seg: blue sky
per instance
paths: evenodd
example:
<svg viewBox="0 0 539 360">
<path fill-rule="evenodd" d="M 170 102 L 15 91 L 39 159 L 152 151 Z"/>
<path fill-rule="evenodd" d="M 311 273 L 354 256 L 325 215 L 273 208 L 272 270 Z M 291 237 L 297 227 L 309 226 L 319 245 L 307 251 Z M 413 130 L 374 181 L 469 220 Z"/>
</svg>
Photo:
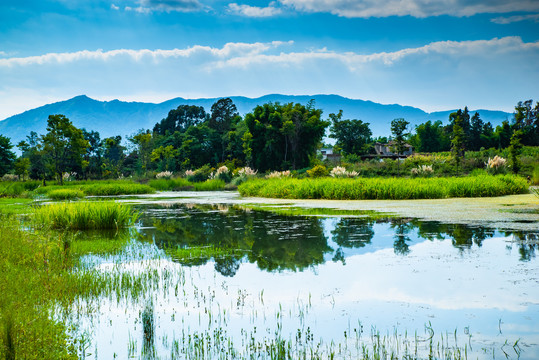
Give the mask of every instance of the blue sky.
<svg viewBox="0 0 539 360">
<path fill-rule="evenodd" d="M 240 95 L 254 97 L 271 93 L 296 94 L 337 94 L 352 98 L 415 106 L 430 111 L 462 107 L 496 109 L 511 111 L 518 100 L 539 99 L 539 1 L 535 0 L 279 0 L 275 1 L 161 0 L 1 0 L 0 5 L 0 119 L 48 103 L 67 99 L 82 94 L 98 99 L 160 102 L 177 96 L 192 98 Z"/>
</svg>

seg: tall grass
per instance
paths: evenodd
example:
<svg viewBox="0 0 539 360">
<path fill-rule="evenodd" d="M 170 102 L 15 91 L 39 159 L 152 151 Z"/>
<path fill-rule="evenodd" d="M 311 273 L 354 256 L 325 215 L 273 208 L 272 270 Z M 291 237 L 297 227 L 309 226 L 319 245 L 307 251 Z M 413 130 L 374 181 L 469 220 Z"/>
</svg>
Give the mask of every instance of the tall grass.
<svg viewBox="0 0 539 360">
<path fill-rule="evenodd" d="M 187 179 L 183 178 L 178 178 L 176 179 L 160 179 L 150 180 L 148 184 L 153 188 L 160 191 L 175 191 L 188 190 L 193 189 L 193 184 L 188 181 Z"/>
<path fill-rule="evenodd" d="M 207 180 L 203 182 L 201 182 L 193 183 L 195 192 L 196 191 L 213 191 L 224 190 L 225 186 L 226 185 L 224 181 L 220 179 L 214 179 L 210 180 Z"/>
<path fill-rule="evenodd" d="M 18 197 L 23 196 L 27 193 L 34 190 L 39 187 L 40 183 L 39 181 L 27 181 L 23 182 L 13 181 L 0 181 L 0 197 Z"/>
<path fill-rule="evenodd" d="M 240 185 L 238 189 L 242 196 L 253 196 L 275 198 L 302 199 L 325 199 L 348 200 L 375 199 L 433 199 L 455 197 L 488 197 L 524 193 L 528 193 L 528 185 L 525 179 L 512 175 L 494 176 L 483 175 L 458 178 L 418 178 L 414 179 L 402 178 L 369 178 L 347 179 L 320 178 L 316 179 L 260 179 L 249 181 Z"/>
<path fill-rule="evenodd" d="M 35 221 L 55 229 L 82 230 L 87 230 L 116 229 L 126 227 L 134 223 L 138 217 L 138 213 L 134 213 L 130 206 L 114 202 L 107 201 L 103 202 L 91 202 L 61 203 L 45 205 L 36 209 L 35 214 Z"/>
<path fill-rule="evenodd" d="M 67 189 L 56 189 L 49 191 L 47 195 L 50 199 L 55 200 L 67 200 L 79 198 L 83 198 L 85 195 L 82 191 L 74 189 L 69 189 L 65 188 Z"/>
<path fill-rule="evenodd" d="M 153 188 L 147 185 L 140 184 L 127 182 L 116 182 L 118 183 L 100 184 L 101 183 L 86 185 L 81 188 L 87 195 L 102 196 L 115 196 L 119 195 L 140 194 L 145 194 L 154 193 L 155 191 Z"/>
</svg>

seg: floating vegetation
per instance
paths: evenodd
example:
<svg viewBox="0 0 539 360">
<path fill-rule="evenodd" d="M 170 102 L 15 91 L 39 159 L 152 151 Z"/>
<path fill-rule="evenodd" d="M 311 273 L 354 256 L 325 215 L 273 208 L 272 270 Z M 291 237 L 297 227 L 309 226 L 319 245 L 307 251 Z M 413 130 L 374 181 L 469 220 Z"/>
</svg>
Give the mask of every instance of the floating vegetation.
<svg viewBox="0 0 539 360">
<path fill-rule="evenodd" d="M 347 179 L 324 178 L 306 179 L 279 178 L 251 180 L 240 185 L 238 189 L 242 196 L 253 196 L 275 198 L 300 199 L 328 199 L 344 200 L 387 199 L 397 200 L 406 199 L 431 199 L 457 197 L 486 197 L 525 193 L 528 193 L 528 185 L 525 179 L 512 175 L 504 175 L 494 176 L 482 175 L 457 178 L 369 178 Z"/>
<path fill-rule="evenodd" d="M 54 229 L 81 230 L 89 230 L 118 229 L 133 225 L 139 215 L 134 212 L 129 205 L 122 204 L 110 201 L 95 201 L 93 202 L 60 203 L 44 205 L 36 209 L 35 214 L 35 220 L 37 224 L 43 224 L 48 225 Z"/>
</svg>

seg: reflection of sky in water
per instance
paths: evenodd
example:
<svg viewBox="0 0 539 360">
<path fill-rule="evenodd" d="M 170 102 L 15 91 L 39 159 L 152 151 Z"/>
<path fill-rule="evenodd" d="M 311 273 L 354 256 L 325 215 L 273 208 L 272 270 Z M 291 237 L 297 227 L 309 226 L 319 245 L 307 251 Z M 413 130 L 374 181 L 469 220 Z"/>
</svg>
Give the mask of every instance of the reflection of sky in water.
<svg viewBox="0 0 539 360">
<path fill-rule="evenodd" d="M 431 323 L 437 335 L 447 333 L 452 337 L 456 329 L 461 346 L 468 341 L 464 331 L 472 333 L 473 357 L 492 358 L 492 350 L 485 355 L 480 348 L 495 346 L 497 357 L 503 355 L 498 349 L 507 340 L 512 343 L 519 338 L 523 349 L 521 359 L 539 359 L 539 264 L 536 260 L 522 261 L 517 245 L 508 241 L 512 238 L 497 233 L 483 241 L 480 246 L 472 244 L 464 248 L 456 248 L 451 238 L 428 240 L 421 238 L 413 227 L 406 231 L 407 253 L 395 251 L 396 228 L 394 224 L 382 222 L 372 224 L 373 237 L 370 242 L 358 247 L 342 247 L 333 238 L 341 218 L 317 219 L 329 247 L 334 250 L 341 248 L 344 261 L 333 261 L 334 253 L 325 252 L 323 264 L 310 266 L 303 271 L 288 271 L 271 272 L 260 270 L 256 262 L 242 261 L 234 276 L 228 277 L 216 272 L 212 259 L 202 265 L 189 267 L 167 260 L 150 261 L 144 265 L 132 262 L 131 267 L 142 269 L 154 268 L 184 275 L 186 281 L 177 295 L 173 288 L 159 291 L 151 295 L 156 322 L 156 350 L 166 358 L 170 355 L 170 343 L 184 334 L 223 327 L 241 344 L 242 328 L 248 332 L 257 329 L 256 338 L 273 335 L 278 321 L 277 313 L 281 313 L 283 334 L 293 334 L 299 329 L 310 329 L 327 344 L 331 341 L 342 342 L 344 330 L 350 333 L 361 322 L 366 338 L 372 325 L 383 333 L 395 331 L 424 334 L 425 324 Z M 120 359 L 129 356 L 128 344 L 136 342 L 139 356 L 142 343 L 141 306 L 103 299 L 99 314 L 92 322 L 94 342 L 99 358 L 110 358 L 115 352 Z M 235 215 L 234 225 L 241 229 L 242 221 Z M 286 218 L 290 228 L 294 227 L 293 219 Z M 278 233 L 283 224 L 271 227 Z"/>
</svg>

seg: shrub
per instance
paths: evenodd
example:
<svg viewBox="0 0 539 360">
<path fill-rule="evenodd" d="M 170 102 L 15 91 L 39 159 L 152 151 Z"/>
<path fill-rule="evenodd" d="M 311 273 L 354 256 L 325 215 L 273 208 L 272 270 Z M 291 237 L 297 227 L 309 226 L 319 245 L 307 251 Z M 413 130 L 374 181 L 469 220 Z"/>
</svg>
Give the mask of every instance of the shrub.
<svg viewBox="0 0 539 360">
<path fill-rule="evenodd" d="M 221 166 L 215 171 L 217 172 L 212 172 L 210 175 L 210 179 L 219 179 L 227 183 L 231 181 L 232 177 L 232 175 L 230 171 L 227 166 Z"/>
<path fill-rule="evenodd" d="M 506 170 L 506 159 L 498 156 L 497 154 L 494 158 L 489 158 L 487 163 L 486 164 L 487 169 L 489 173 L 496 174 L 504 173 Z"/>
<path fill-rule="evenodd" d="M 202 182 L 207 180 L 210 176 L 212 172 L 212 168 L 208 165 L 207 164 L 194 171 L 192 175 L 187 175 L 187 179 L 191 182 Z"/>
<path fill-rule="evenodd" d="M 309 177 L 317 178 L 318 177 L 323 177 L 328 175 L 328 171 L 326 167 L 322 165 L 317 165 L 312 168 L 313 169 L 307 170 Z"/>
</svg>

